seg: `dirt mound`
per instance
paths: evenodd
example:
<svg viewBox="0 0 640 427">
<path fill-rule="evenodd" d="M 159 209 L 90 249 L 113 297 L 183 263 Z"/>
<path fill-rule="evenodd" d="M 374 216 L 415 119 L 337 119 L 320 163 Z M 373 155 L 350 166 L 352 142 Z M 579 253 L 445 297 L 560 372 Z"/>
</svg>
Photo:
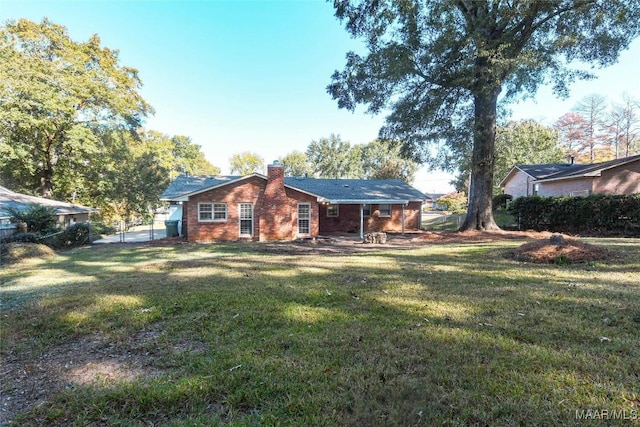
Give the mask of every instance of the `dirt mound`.
<svg viewBox="0 0 640 427">
<path fill-rule="evenodd" d="M 54 250 L 47 246 L 42 244 L 32 243 L 8 243 L 2 250 L 2 257 L 3 261 L 15 262 L 22 259 L 35 258 L 46 258 L 54 256 L 56 254 Z"/>
<path fill-rule="evenodd" d="M 506 253 L 506 257 L 517 260 L 536 263 L 551 264 L 568 264 L 608 260 L 615 256 L 614 252 L 603 247 L 579 241 L 579 240 L 563 238 L 561 243 L 551 243 L 551 239 L 542 239 L 526 243 L 514 250 Z"/>
</svg>

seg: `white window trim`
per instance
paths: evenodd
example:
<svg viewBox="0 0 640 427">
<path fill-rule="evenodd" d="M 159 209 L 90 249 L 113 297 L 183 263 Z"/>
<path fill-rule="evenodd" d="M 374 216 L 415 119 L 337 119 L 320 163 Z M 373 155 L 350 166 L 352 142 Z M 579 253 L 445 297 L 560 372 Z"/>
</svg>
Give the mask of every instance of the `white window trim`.
<svg viewBox="0 0 640 427">
<path fill-rule="evenodd" d="M 298 207 L 297 211 L 298 215 L 297 224 L 297 228 L 296 230 L 298 235 L 305 236 L 309 236 L 311 233 L 311 204 L 309 203 L 298 203 Z M 308 231 L 305 233 L 300 231 L 300 220 L 307 220 L 308 222 Z M 300 214 L 300 206 L 307 206 L 308 210 L 308 213 L 306 217 L 301 217 Z"/>
<path fill-rule="evenodd" d="M 240 237 L 253 237 L 254 231 L 254 208 L 253 204 L 249 203 L 240 203 L 238 206 L 238 232 Z M 249 234 L 246 233 L 242 234 L 242 220 L 251 220 L 251 230 Z M 242 205 L 249 205 L 251 209 L 251 218 L 244 218 L 242 214 Z"/>
<path fill-rule="evenodd" d="M 197 204 L 198 210 L 198 222 L 213 222 L 213 203 L 209 202 L 201 202 Z M 211 216 L 211 218 L 209 218 L 203 219 L 201 215 L 202 215 L 201 208 L 203 206 L 209 206 L 211 210 L 210 212 Z"/>
<path fill-rule="evenodd" d="M 391 204 L 379 204 L 378 209 L 379 213 L 379 217 L 391 217 L 392 212 L 392 208 Z M 382 212 L 382 206 L 388 206 L 388 214 L 385 213 L 384 215 Z"/>
<path fill-rule="evenodd" d="M 327 214 L 326 212 L 327 217 L 333 217 L 331 218 L 339 217 L 339 204 L 330 204 L 328 205 L 327 206 Z M 335 205 L 335 215 L 331 215 L 329 212 L 329 207 L 334 207 Z"/>
<path fill-rule="evenodd" d="M 199 202 L 197 206 L 198 206 L 198 222 L 226 222 L 228 215 L 228 211 L 226 203 L 214 202 Z M 225 219 L 215 219 L 215 212 L 214 205 L 225 205 Z M 203 205 L 207 205 L 210 207 L 211 211 L 210 210 L 211 218 L 209 219 L 203 219 L 201 216 L 201 206 L 205 206 Z"/>
<path fill-rule="evenodd" d="M 213 222 L 226 222 L 228 218 L 228 207 L 226 203 L 218 202 L 213 202 L 212 205 L 212 210 Z M 224 206 L 224 218 L 215 218 L 215 209 L 216 205 L 219 205 Z"/>
</svg>

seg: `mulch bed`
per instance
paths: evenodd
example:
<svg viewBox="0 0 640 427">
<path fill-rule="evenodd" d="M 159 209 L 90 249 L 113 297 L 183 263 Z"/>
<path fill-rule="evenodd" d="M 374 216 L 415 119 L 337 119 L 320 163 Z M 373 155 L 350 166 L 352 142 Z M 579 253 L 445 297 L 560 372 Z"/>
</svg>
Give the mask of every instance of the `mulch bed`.
<svg viewBox="0 0 640 427">
<path fill-rule="evenodd" d="M 616 257 L 616 253 L 606 248 L 600 246 L 587 243 L 574 239 L 564 239 L 563 243 L 555 244 L 551 243 L 549 239 L 531 241 L 524 244 L 512 251 L 505 253 L 506 257 L 521 261 L 546 264 L 565 264 L 582 263 L 611 260 Z"/>
</svg>

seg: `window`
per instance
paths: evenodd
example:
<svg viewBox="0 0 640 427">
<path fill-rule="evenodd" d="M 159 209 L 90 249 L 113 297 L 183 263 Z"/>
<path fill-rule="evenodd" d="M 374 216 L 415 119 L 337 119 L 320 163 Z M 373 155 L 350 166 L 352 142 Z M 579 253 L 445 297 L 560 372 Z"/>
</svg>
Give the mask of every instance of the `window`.
<svg viewBox="0 0 640 427">
<path fill-rule="evenodd" d="M 252 204 L 248 203 L 241 203 L 239 208 L 240 210 L 240 236 L 251 237 L 253 234 L 253 208 Z"/>
<path fill-rule="evenodd" d="M 391 205 L 387 204 L 380 204 L 379 207 L 379 216 L 382 217 L 390 217 L 391 215 Z"/>
<path fill-rule="evenodd" d="M 370 217 L 371 215 L 371 205 L 369 204 L 364 204 L 362 208 L 363 216 L 366 217 Z"/>
<path fill-rule="evenodd" d="M 198 220 L 201 221 L 212 221 L 213 219 L 213 204 L 211 203 L 202 203 L 198 204 Z"/>
<path fill-rule="evenodd" d="M 216 221 L 226 221 L 227 217 L 227 205 L 224 203 L 214 203 L 213 206 L 213 219 Z"/>
<path fill-rule="evenodd" d="M 338 217 L 339 215 L 339 205 L 335 204 L 329 204 L 327 207 L 327 217 Z"/>
<path fill-rule="evenodd" d="M 202 222 L 226 221 L 227 217 L 227 205 L 224 203 L 198 203 L 198 220 Z"/>
<path fill-rule="evenodd" d="M 302 234 L 306 235 L 310 234 L 310 203 L 298 203 L 298 234 Z"/>
</svg>

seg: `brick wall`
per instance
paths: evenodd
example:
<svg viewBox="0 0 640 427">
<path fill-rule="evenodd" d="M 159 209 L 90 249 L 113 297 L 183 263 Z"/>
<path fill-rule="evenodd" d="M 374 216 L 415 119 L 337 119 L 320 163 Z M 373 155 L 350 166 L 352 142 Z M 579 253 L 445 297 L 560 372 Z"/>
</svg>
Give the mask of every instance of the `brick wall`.
<svg viewBox="0 0 640 427">
<path fill-rule="evenodd" d="M 293 240 L 296 236 L 296 225 L 292 220 L 293 218 L 292 211 L 294 207 L 292 201 L 287 196 L 284 184 L 284 167 L 278 164 L 268 165 L 267 182 L 261 205 L 260 220 L 260 240 Z"/>
<path fill-rule="evenodd" d="M 542 182 L 540 184 L 538 196 L 551 197 L 568 196 L 574 193 L 582 195 L 590 195 L 592 191 L 592 182 L 593 178 L 589 177 L 576 179 Z"/>
<path fill-rule="evenodd" d="M 515 198 L 529 196 L 527 195 L 532 195 L 533 192 L 530 183 L 531 177 L 527 174 L 519 170 L 517 170 L 511 178 L 506 182 L 504 186 L 504 190 L 505 194 L 509 194 Z"/>
<path fill-rule="evenodd" d="M 239 240 L 239 224 L 240 216 L 239 207 L 240 203 L 250 203 L 254 205 L 253 240 L 257 240 L 260 233 L 259 223 L 261 202 L 266 184 L 263 178 L 253 177 L 241 181 L 195 195 L 190 197 L 189 201 L 183 204 L 183 214 L 186 218 L 187 224 L 187 237 L 188 241 L 203 242 L 233 240 Z M 209 203 L 214 202 L 227 204 L 227 220 L 220 222 L 199 222 L 198 217 L 198 203 Z"/>
<path fill-rule="evenodd" d="M 183 203 L 183 222 L 186 226 L 186 240 L 197 242 L 226 241 L 243 239 L 264 241 L 273 240 L 292 240 L 299 237 L 315 237 L 319 234 L 318 219 L 318 205 L 315 197 L 284 187 L 284 177 L 281 169 L 272 172 L 267 181 L 259 177 L 253 177 L 231 184 L 195 195 L 191 196 L 188 202 Z M 198 220 L 198 203 L 227 203 L 227 219 L 223 221 L 204 222 Z M 240 203 L 251 203 L 253 207 L 253 237 L 240 237 Z M 302 236 L 297 235 L 298 207 L 299 202 L 309 203 L 311 208 L 310 234 Z"/>
<path fill-rule="evenodd" d="M 350 205 L 339 205 L 337 217 L 327 217 L 327 205 L 319 205 L 319 220 L 321 233 L 343 232 L 354 233 L 359 233 L 360 225 L 360 204 Z M 380 217 L 379 205 L 375 204 L 371 206 L 371 216 L 364 218 L 364 232 L 373 232 L 377 231 L 398 232 L 402 231 L 402 205 L 391 205 L 391 217 Z M 405 226 L 405 231 L 420 230 L 421 210 L 421 202 L 411 202 L 404 208 Z"/>
<path fill-rule="evenodd" d="M 628 195 L 640 193 L 640 160 L 615 168 L 603 171 L 602 176 L 594 178 L 593 189 L 593 193 L 616 194 L 624 194 Z"/>
</svg>

